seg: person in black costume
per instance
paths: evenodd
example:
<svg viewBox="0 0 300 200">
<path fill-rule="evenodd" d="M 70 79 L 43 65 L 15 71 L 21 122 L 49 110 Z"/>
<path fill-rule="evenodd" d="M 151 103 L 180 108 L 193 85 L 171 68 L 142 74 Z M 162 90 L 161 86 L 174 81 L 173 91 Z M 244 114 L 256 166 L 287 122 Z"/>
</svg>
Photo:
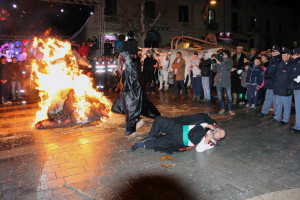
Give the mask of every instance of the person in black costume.
<svg viewBox="0 0 300 200">
<path fill-rule="evenodd" d="M 161 151 L 169 153 L 173 152 L 178 151 L 186 150 L 190 148 L 195 147 L 197 152 L 202 152 L 206 150 L 214 147 L 217 142 L 225 137 L 225 131 L 222 129 L 216 127 L 216 121 L 212 119 L 206 114 L 202 113 L 200 113 L 193 115 L 181 116 L 173 118 L 161 117 L 156 117 L 151 128 L 149 135 L 139 143 L 133 144 L 129 150 L 134 151 L 138 148 L 154 149 L 156 151 Z M 166 134 L 160 134 L 160 131 L 164 133 Z"/>
<path fill-rule="evenodd" d="M 142 89 L 138 78 L 138 74 L 136 68 L 135 63 L 131 61 L 130 57 L 129 57 L 128 53 L 121 53 L 120 55 L 122 70 L 123 70 L 121 80 L 122 84 L 122 88 L 119 95 L 116 99 L 112 107 L 112 111 L 116 113 L 125 114 L 126 117 L 125 132 L 126 137 L 136 131 L 136 125 L 141 119 L 140 114 L 149 117 L 154 118 L 161 115 L 160 113 L 145 94 Z"/>
</svg>

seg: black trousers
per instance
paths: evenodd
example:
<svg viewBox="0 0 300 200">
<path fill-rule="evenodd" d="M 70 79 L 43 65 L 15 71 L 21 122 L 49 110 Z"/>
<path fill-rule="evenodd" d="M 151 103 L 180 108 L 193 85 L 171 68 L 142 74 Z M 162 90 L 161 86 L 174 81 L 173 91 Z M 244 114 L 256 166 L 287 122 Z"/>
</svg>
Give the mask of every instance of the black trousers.
<svg viewBox="0 0 300 200">
<path fill-rule="evenodd" d="M 183 126 L 180 124 L 176 123 L 173 119 L 165 117 L 157 116 L 159 117 L 156 117 L 153 123 L 150 131 L 149 136 L 156 137 L 158 137 L 154 140 L 146 141 L 145 144 L 146 149 L 153 149 L 156 147 L 162 147 L 167 148 L 172 146 L 176 146 L 181 145 L 179 146 L 184 146 L 183 141 Z M 159 136 L 160 132 L 162 132 L 166 134 L 167 135 L 160 135 Z"/>
</svg>

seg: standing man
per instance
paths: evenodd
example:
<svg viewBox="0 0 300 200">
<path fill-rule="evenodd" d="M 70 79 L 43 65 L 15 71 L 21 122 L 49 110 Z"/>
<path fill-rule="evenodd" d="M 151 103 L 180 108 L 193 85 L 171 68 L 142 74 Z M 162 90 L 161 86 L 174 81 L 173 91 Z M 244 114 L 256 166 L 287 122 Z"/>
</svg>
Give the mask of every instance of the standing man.
<svg viewBox="0 0 300 200">
<path fill-rule="evenodd" d="M 2 104 L 10 104 L 13 102 L 8 101 L 9 93 L 9 78 L 8 65 L 6 61 L 6 57 L 5 56 L 1 56 L 0 65 L 0 87 L 1 97 L 0 102 L 1 100 Z"/>
<path fill-rule="evenodd" d="M 192 71 L 192 78 L 191 76 L 192 82 L 194 95 L 193 100 L 197 100 L 199 101 L 201 99 L 200 94 L 204 93 L 203 92 L 202 82 L 201 71 L 199 67 L 199 60 L 198 53 L 196 52 L 194 52 L 192 60 L 190 61 L 191 65 L 189 68 L 190 71 Z"/>
<path fill-rule="evenodd" d="M 292 83 L 292 89 L 294 93 L 295 107 L 296 113 L 295 120 L 295 124 L 293 128 L 292 127 L 292 132 L 298 133 L 299 135 L 300 131 L 300 48 L 296 48 L 293 53 L 294 61 L 292 67 L 291 79 Z"/>
<path fill-rule="evenodd" d="M 18 65 L 17 61 L 17 57 L 13 57 L 12 60 L 12 61 L 9 65 L 9 71 L 11 83 L 11 89 L 12 99 L 15 100 L 16 98 L 16 92 L 18 100 L 21 96 L 21 89 L 22 71 L 21 66 Z"/>
<path fill-rule="evenodd" d="M 185 61 L 182 57 L 181 52 L 177 52 L 176 55 L 176 57 L 172 64 L 172 68 L 173 70 L 171 76 L 172 77 L 173 75 L 174 81 L 174 85 L 175 89 L 174 90 L 174 94 L 173 98 L 178 98 L 179 92 L 179 87 L 178 89 L 179 84 L 182 90 L 182 97 L 179 99 L 183 100 L 186 99 L 186 92 L 184 82 L 185 76 L 184 78 L 186 63 L 185 65 Z"/>
<path fill-rule="evenodd" d="M 254 63 L 254 61 L 257 56 L 256 53 L 257 55 L 257 49 L 255 48 L 251 48 L 250 51 L 249 60 L 250 58 L 250 62 L 251 66 L 250 64 L 251 67 Z"/>
<path fill-rule="evenodd" d="M 272 56 L 270 60 L 270 63 L 267 68 L 264 75 L 265 79 L 264 88 L 265 86 L 266 91 L 265 98 L 261 112 L 261 113 L 258 114 L 259 117 L 263 117 L 267 115 L 268 115 L 270 109 L 273 103 L 273 112 L 275 116 L 276 110 L 276 105 L 275 107 L 276 101 L 276 95 L 275 95 L 273 90 L 274 88 L 274 84 L 276 76 L 277 71 L 282 59 L 281 52 L 280 48 L 276 46 L 273 46 L 272 51 Z"/>
<path fill-rule="evenodd" d="M 219 114 L 224 114 L 225 112 L 225 108 L 223 98 L 223 89 L 224 91 L 225 89 L 228 102 L 228 107 L 230 116 L 231 115 L 235 115 L 235 114 L 232 108 L 231 84 L 230 75 L 233 64 L 230 58 L 231 54 L 229 50 L 225 49 L 223 52 L 223 59 L 224 60 L 220 61 L 216 58 L 212 58 L 217 62 L 213 65 L 213 71 L 217 73 L 214 79 L 214 86 L 215 86 L 217 90 L 218 98 L 220 105 L 220 109 Z"/>
<path fill-rule="evenodd" d="M 110 39 L 107 39 L 104 45 L 104 55 L 106 56 L 110 56 L 112 51 L 112 45 L 109 40 Z"/>
<path fill-rule="evenodd" d="M 152 58 L 152 54 L 151 50 L 147 50 L 146 53 L 146 57 L 143 62 L 143 73 L 144 79 L 146 86 L 147 91 L 149 94 L 153 94 L 155 87 L 155 82 L 154 84 L 155 78 L 155 69 L 158 65 L 156 60 Z"/>
<path fill-rule="evenodd" d="M 292 63 L 291 52 L 289 48 L 283 47 L 282 50 L 282 61 L 280 64 L 276 75 L 274 87 L 274 94 L 277 95 L 276 100 L 276 112 L 274 118 L 270 120 L 280 122 L 281 126 L 289 123 L 291 108 L 292 96 L 292 92 L 290 92 L 291 85 L 291 81 Z M 283 115 L 283 120 L 282 117 L 282 113 Z"/>
<path fill-rule="evenodd" d="M 210 80 L 211 64 L 211 59 L 209 58 L 207 53 L 204 53 L 201 59 L 200 60 L 200 66 L 202 77 L 202 84 L 204 92 L 204 101 L 209 101 L 211 100 L 210 89 Z"/>
<path fill-rule="evenodd" d="M 237 102 L 238 96 L 238 94 L 242 93 L 242 89 L 243 89 L 241 85 L 240 76 L 243 70 L 244 62 L 245 55 L 242 53 L 243 49 L 243 47 L 242 46 L 238 46 L 236 49 L 236 53 L 232 58 L 233 62 L 233 66 L 231 74 L 231 81 L 233 100 L 233 102 L 234 106 Z"/>
</svg>

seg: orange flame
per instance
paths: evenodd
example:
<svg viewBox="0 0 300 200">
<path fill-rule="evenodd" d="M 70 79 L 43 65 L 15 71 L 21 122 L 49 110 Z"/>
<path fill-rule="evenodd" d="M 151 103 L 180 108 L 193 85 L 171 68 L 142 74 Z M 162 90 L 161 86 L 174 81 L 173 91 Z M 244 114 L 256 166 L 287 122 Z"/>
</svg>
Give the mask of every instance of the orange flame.
<svg viewBox="0 0 300 200">
<path fill-rule="evenodd" d="M 74 100 L 72 102 L 72 119 L 76 121 L 79 125 L 90 121 L 91 115 L 92 113 L 96 113 L 103 118 L 108 118 L 111 114 L 111 102 L 107 99 L 99 92 L 92 87 L 92 81 L 88 76 L 84 75 L 78 67 L 77 61 L 71 49 L 71 44 L 68 42 L 64 42 L 53 38 L 41 39 L 34 38 L 33 47 L 39 47 L 39 51 L 43 54 L 42 59 L 33 61 L 32 64 L 33 77 L 37 85 L 36 88 L 39 92 L 41 100 L 40 105 L 40 109 L 36 114 L 36 119 L 33 126 L 40 121 L 45 120 L 49 118 L 49 113 L 58 113 L 63 110 L 68 97 L 71 91 L 72 96 L 74 96 Z"/>
<path fill-rule="evenodd" d="M 44 32 L 44 36 L 48 36 L 50 33 L 52 29 L 50 27 Z"/>
</svg>

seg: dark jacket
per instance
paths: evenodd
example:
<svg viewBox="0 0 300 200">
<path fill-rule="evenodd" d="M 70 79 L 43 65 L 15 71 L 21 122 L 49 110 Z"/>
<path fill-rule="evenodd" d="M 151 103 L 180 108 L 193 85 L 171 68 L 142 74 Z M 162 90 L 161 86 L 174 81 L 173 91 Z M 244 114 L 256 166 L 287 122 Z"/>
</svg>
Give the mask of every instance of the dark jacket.
<svg viewBox="0 0 300 200">
<path fill-rule="evenodd" d="M 209 129 L 201 127 L 201 123 L 207 123 L 212 125 L 216 125 L 216 121 L 212 119 L 206 114 L 202 113 L 197 113 L 199 114 L 182 116 L 171 118 L 178 125 L 196 125 L 189 131 L 188 136 L 189 140 L 194 144 L 199 144 L 205 135 L 209 130 Z M 170 142 L 166 143 L 163 145 L 159 145 L 154 147 L 155 152 L 156 151 L 161 151 L 166 152 L 171 154 L 173 152 L 180 151 L 181 148 L 185 148 L 186 146 L 178 144 L 175 143 L 177 142 L 173 142 L 171 141 L 175 139 L 173 138 L 169 138 Z M 161 135 L 161 137 L 168 137 L 168 135 Z M 183 133 L 180 134 L 182 135 L 178 135 L 178 137 L 183 137 Z"/>
<path fill-rule="evenodd" d="M 205 77 L 210 77 L 211 65 L 211 60 L 210 58 L 205 60 L 202 58 L 201 59 L 201 64 L 200 62 L 199 67 L 201 70 L 201 75 Z"/>
<path fill-rule="evenodd" d="M 148 56 L 144 59 L 143 64 L 143 74 L 145 82 L 145 83 L 153 81 L 155 78 L 155 69 L 154 65 L 156 65 L 157 61 L 151 57 L 148 57 Z"/>
<path fill-rule="evenodd" d="M 8 63 L 4 64 L 0 63 L 0 80 L 10 80 L 9 70 L 8 65 L 9 65 Z"/>
<path fill-rule="evenodd" d="M 265 81 L 264 88 L 273 90 L 274 88 L 274 82 L 276 77 L 276 73 L 279 65 L 281 61 L 281 55 L 277 55 L 279 56 L 274 57 L 271 59 L 266 71 L 264 75 L 265 77 Z"/>
<path fill-rule="evenodd" d="M 274 86 L 274 93 L 275 95 L 284 96 L 289 96 L 292 94 L 288 94 L 288 92 L 291 87 L 291 78 L 292 66 L 293 62 L 292 59 L 289 59 L 289 60 L 285 62 L 283 60 L 280 64 L 277 71 Z"/>
<path fill-rule="evenodd" d="M 298 83 L 295 81 L 293 80 L 296 78 L 299 76 L 300 76 L 300 57 L 296 58 L 293 62 L 291 68 L 292 66 L 291 79 L 292 83 L 291 84 L 291 89 L 294 90 L 300 90 L 300 83 Z"/>
<path fill-rule="evenodd" d="M 111 43 L 104 43 L 104 55 L 111 55 L 112 51 L 112 47 L 113 48 Z"/>
<path fill-rule="evenodd" d="M 230 76 L 232 67 L 232 60 L 230 59 L 226 59 L 221 62 L 221 64 L 214 64 L 213 67 L 213 71 L 217 73 L 214 79 L 214 86 L 219 87 L 231 87 L 231 80 Z"/>
<path fill-rule="evenodd" d="M 22 71 L 21 66 L 20 66 L 16 63 L 11 63 L 8 65 L 8 69 L 10 76 L 10 80 L 13 81 L 21 81 L 22 79 Z"/>
<path fill-rule="evenodd" d="M 261 67 L 261 66 L 252 65 L 248 70 L 247 73 L 246 82 L 245 80 L 246 85 L 257 85 L 255 86 L 260 87 L 263 82 L 263 77 L 264 71 Z"/>
<path fill-rule="evenodd" d="M 238 61 L 237 58 L 237 54 L 236 54 L 232 56 L 233 64 L 233 68 L 237 68 L 237 70 L 241 69 L 244 70 L 244 60 L 245 56 L 242 52 L 241 55 Z"/>
</svg>

